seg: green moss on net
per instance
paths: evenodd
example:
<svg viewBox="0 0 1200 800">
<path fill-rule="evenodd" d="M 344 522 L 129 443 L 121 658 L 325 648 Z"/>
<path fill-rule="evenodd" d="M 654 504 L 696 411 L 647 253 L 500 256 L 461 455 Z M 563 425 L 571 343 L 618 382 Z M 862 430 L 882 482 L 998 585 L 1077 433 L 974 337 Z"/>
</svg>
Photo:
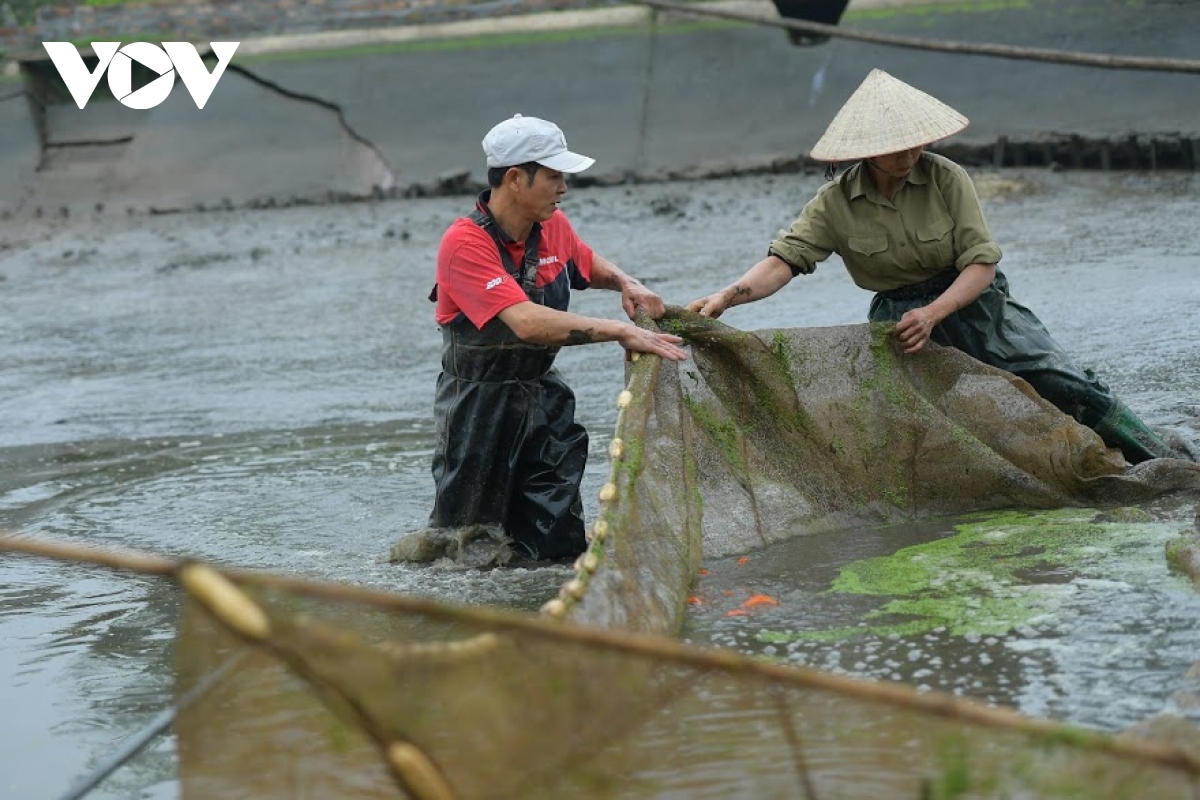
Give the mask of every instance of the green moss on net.
<svg viewBox="0 0 1200 800">
<path fill-rule="evenodd" d="M 721 418 L 711 409 L 702 403 L 691 398 L 685 398 L 684 401 L 692 417 L 700 427 L 718 447 L 725 459 L 734 469 L 740 477 L 749 477 L 749 468 L 742 451 L 743 439 L 742 432 L 734 421 Z"/>
<path fill-rule="evenodd" d="M 623 439 L 624 447 L 624 453 L 618 464 L 618 470 L 628 476 L 631 487 L 642 471 L 645 452 L 645 445 L 644 438 L 638 434 Z"/>
</svg>

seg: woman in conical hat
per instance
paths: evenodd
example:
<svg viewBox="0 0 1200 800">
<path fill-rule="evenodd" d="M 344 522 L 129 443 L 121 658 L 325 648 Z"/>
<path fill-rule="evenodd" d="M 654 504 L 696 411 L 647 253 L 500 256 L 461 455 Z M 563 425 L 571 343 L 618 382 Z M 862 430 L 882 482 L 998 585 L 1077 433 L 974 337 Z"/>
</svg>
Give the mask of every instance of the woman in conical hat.
<svg viewBox="0 0 1200 800">
<path fill-rule="evenodd" d="M 896 322 L 895 335 L 904 353 L 917 353 L 930 341 L 962 350 L 979 360 L 1022 377 L 1055 406 L 1096 431 L 1111 447 L 1119 447 L 1131 463 L 1173 455 L 1164 442 L 1151 431 L 1090 372 L 1075 365 L 1033 312 L 1011 299 L 1006 277 L 996 268 L 1002 253 L 991 237 L 970 176 L 959 165 L 941 156 L 925 152 L 924 147 L 962 131 L 969 121 L 952 107 L 876 68 L 846 102 L 810 153 L 812 158 L 830 163 L 829 180 L 803 210 L 797 220 L 770 243 L 767 257 L 752 266 L 741 279 L 724 289 L 692 302 L 688 308 L 714 318 L 730 307 L 769 297 L 798 275 L 809 274 L 832 253 L 839 254 L 856 285 L 876 293 L 868 312 L 871 322 Z M 854 162 L 843 174 L 835 177 L 838 165 Z"/>
</svg>

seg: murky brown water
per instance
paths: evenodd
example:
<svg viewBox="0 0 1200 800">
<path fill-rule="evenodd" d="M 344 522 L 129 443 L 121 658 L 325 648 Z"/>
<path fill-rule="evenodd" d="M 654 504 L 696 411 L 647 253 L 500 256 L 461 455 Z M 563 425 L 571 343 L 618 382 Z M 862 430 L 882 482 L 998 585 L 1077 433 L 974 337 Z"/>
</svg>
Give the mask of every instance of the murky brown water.
<svg viewBox="0 0 1200 800">
<path fill-rule="evenodd" d="M 381 558 L 398 532 L 423 524 L 433 495 L 427 465 L 432 441 L 431 397 L 441 343 L 426 296 L 440 232 L 471 203 L 461 198 L 289 210 L 74 221 L 71 230 L 0 232 L 0 526 L 40 536 L 202 558 L 299 575 L 525 608 L 537 607 L 563 580 L 565 569 L 460 574 L 430 573 L 387 565 Z M 1079 361 L 1096 368 L 1146 420 L 1196 437 L 1200 427 L 1200 350 L 1194 336 L 1200 243 L 1191 232 L 1200 213 L 1200 186 L 1193 176 L 1006 173 L 1001 180 L 980 175 L 982 194 L 1016 297 L 1033 308 Z M 0 560 L 0 695 L 11 723 L 0 734 L 0 796 L 28 798 L 57 796 L 171 702 L 171 638 L 178 597 L 165 582 L 4 556 Z M 790 176 L 575 191 L 564 205 L 585 238 L 674 303 L 684 303 L 739 276 L 811 195 L 820 178 Z M 997 699 L 1034 712 L 1103 726 L 1094 709 L 1112 701 L 1103 661 L 1090 660 L 1085 679 L 1073 680 L 1071 670 L 1104 644 L 1121 653 L 1139 646 L 1135 630 L 1089 618 L 1083 608 L 1061 670 L 1014 670 Z M 870 300 L 833 262 L 764 302 L 731 311 L 725 321 L 743 328 L 860 323 Z M 567 350 L 559 363 L 579 395 L 579 415 L 592 433 L 592 460 L 584 493 L 593 511 L 623 370 L 616 344 Z M 173 741 L 164 736 L 93 795 L 106 798 L 175 797 Z M 1138 713 L 1165 703 L 1159 669 L 1174 671 L 1187 657 L 1185 644 L 1152 663 L 1114 657 L 1112 673 Z M 1165 640 L 1181 636 L 1178 619 L 1195 617 L 1196 604 L 1181 594 L 1151 622 Z M 579 294 L 574 310 L 607 317 L 621 313 L 614 293 Z M 756 633 L 717 625 L 712 640 L 758 652 Z M 828 647 L 792 649 L 807 663 L 854 666 Z M 930 641 L 946 658 L 980 655 L 973 642 Z M 820 545 L 843 556 L 861 537 L 853 532 Z M 953 690 L 960 679 L 949 669 L 931 682 Z M 762 577 L 775 591 L 795 570 Z M 772 627 L 794 628 L 800 620 L 775 618 Z M 901 545 L 875 539 L 879 552 Z"/>
</svg>

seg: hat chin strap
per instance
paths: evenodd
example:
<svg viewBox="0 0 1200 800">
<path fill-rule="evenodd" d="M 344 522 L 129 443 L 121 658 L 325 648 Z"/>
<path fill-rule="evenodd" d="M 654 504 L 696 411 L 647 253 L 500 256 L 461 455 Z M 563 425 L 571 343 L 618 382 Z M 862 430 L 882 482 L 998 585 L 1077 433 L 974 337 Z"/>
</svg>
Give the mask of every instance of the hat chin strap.
<svg viewBox="0 0 1200 800">
<path fill-rule="evenodd" d="M 864 160 L 869 166 L 882 173 L 890 177 L 898 179 L 906 176 L 908 171 L 901 173 L 896 173 L 884 168 L 871 159 L 868 158 Z"/>
</svg>

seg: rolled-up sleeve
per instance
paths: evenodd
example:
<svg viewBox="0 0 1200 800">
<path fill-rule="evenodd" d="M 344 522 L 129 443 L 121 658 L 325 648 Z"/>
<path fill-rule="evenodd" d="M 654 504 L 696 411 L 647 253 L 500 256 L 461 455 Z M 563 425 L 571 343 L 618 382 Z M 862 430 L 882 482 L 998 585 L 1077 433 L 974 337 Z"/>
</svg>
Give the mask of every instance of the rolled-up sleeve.
<svg viewBox="0 0 1200 800">
<path fill-rule="evenodd" d="M 808 202 L 799 216 L 788 230 L 780 230 L 769 246 L 768 253 L 782 259 L 791 267 L 793 275 L 813 273 L 818 263 L 829 257 L 835 246 L 828 210 L 827 190 L 832 186 L 827 186 Z"/>
<path fill-rule="evenodd" d="M 984 217 L 973 182 L 965 170 L 954 164 L 953 168 L 945 171 L 939 187 L 949 210 L 955 221 L 954 235 L 955 267 L 959 271 L 972 264 L 998 264 L 1002 256 L 1001 250 L 992 238 Z"/>
</svg>

